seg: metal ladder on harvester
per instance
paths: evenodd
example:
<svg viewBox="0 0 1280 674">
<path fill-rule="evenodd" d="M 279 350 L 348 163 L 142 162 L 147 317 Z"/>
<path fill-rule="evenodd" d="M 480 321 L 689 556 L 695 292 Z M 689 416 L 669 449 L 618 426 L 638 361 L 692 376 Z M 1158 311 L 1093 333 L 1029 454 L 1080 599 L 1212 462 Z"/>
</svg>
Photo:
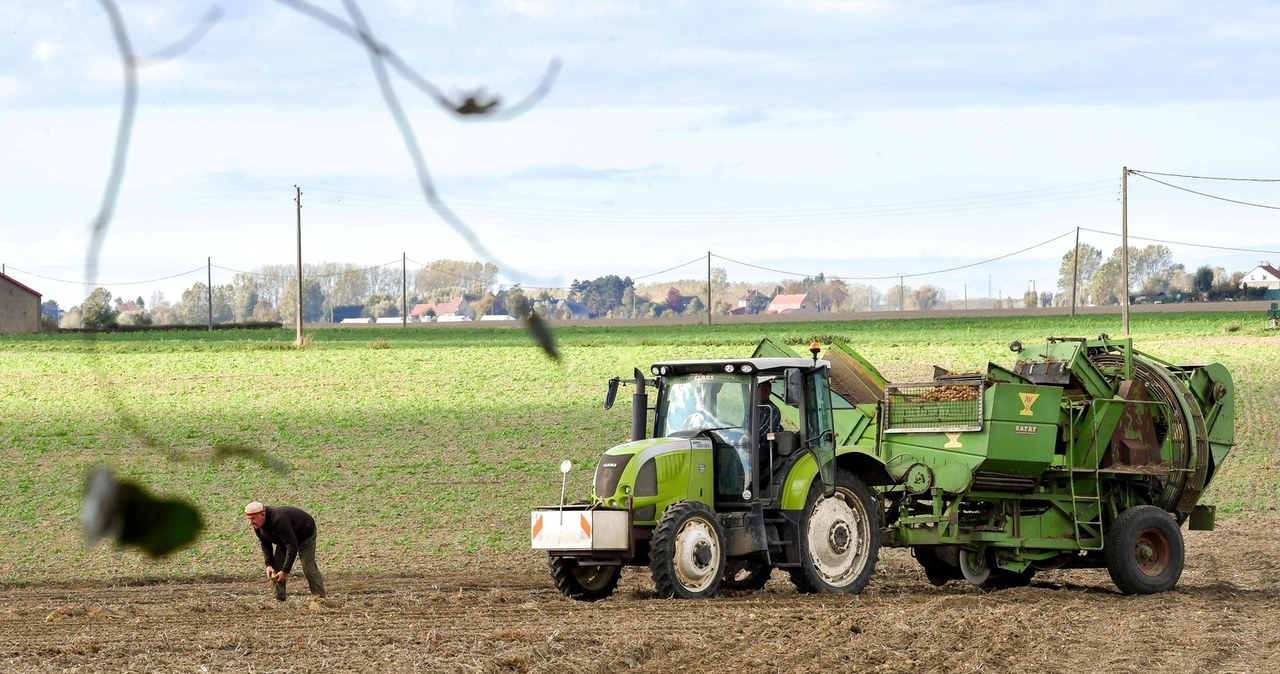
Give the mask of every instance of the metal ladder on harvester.
<svg viewBox="0 0 1280 674">
<path fill-rule="evenodd" d="M 1104 540 L 1104 531 L 1102 517 L 1102 507 L 1097 428 L 1091 434 L 1090 447 L 1083 467 L 1076 466 L 1072 455 L 1072 465 L 1068 466 L 1068 480 L 1072 502 L 1071 513 L 1075 540 L 1079 550 L 1102 550 Z M 1093 494 L 1081 493 L 1082 489 L 1077 489 L 1077 476 L 1092 479 Z M 1071 438 L 1077 437 L 1074 431 L 1075 417 L 1071 415 Z M 1095 400 L 1090 404 L 1106 404 L 1112 402 Z M 1073 441 L 1072 454 L 1075 448 Z"/>
</svg>

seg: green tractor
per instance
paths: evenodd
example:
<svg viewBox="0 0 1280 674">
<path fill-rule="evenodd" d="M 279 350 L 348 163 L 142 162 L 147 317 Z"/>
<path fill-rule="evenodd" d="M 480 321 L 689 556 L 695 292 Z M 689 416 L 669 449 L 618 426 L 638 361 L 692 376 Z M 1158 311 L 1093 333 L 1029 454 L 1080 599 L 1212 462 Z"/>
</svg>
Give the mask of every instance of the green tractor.
<svg viewBox="0 0 1280 674">
<path fill-rule="evenodd" d="M 1122 593 L 1154 593 L 1174 587 L 1184 565 L 1181 524 L 1212 529 L 1213 509 L 1196 503 L 1234 441 L 1234 394 L 1230 376 L 1221 365 L 1173 365 L 1103 336 L 1096 340 L 1053 338 L 1037 350 L 1011 344 L 1017 357 L 1012 370 L 990 363 L 984 372 L 956 373 L 936 368 L 931 382 L 891 384 L 847 345 L 837 342 L 824 354 L 815 342 L 808 359 L 766 339 L 751 358 L 656 363 L 650 380 L 635 372 L 631 442 L 607 450 L 597 468 L 590 503 L 537 509 L 531 515 L 532 546 L 547 551 L 554 585 L 569 598 L 592 601 L 610 596 L 625 565 L 648 566 L 660 596 L 706 598 L 724 589 L 747 591 L 761 588 L 775 568 L 785 569 L 800 592 L 858 593 L 867 585 L 883 545 L 909 547 L 931 583 L 961 580 L 989 589 L 1028 584 L 1036 571 L 1067 567 L 1105 567 Z M 649 387 L 657 387 L 651 437 L 648 433 Z M 611 381 L 605 407 L 612 406 L 621 380 Z"/>
</svg>

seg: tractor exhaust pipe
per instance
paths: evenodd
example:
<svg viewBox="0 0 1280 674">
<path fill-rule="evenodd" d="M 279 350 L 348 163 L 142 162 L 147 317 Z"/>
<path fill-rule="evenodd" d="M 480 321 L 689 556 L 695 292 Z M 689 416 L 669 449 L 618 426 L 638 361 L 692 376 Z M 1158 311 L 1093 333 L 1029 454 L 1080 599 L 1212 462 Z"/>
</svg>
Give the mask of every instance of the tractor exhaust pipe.
<svg viewBox="0 0 1280 674">
<path fill-rule="evenodd" d="M 634 371 L 634 380 L 635 389 L 632 396 L 632 421 L 631 438 L 633 441 L 646 439 L 647 415 L 648 407 L 647 402 L 648 398 L 645 387 L 645 378 L 637 367 Z"/>
</svg>

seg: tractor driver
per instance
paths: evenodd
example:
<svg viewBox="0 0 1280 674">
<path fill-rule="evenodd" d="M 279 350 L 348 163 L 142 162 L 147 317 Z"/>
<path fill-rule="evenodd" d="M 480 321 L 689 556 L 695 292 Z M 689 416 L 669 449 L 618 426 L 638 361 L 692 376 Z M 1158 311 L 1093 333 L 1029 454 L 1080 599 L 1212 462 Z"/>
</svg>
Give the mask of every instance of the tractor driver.
<svg viewBox="0 0 1280 674">
<path fill-rule="evenodd" d="M 758 412 L 757 445 L 759 449 L 760 465 L 763 471 L 770 467 L 770 458 L 777 443 L 771 439 L 771 435 L 781 431 L 781 412 L 771 400 L 771 387 L 769 382 L 765 381 L 759 384 L 757 408 Z"/>
</svg>

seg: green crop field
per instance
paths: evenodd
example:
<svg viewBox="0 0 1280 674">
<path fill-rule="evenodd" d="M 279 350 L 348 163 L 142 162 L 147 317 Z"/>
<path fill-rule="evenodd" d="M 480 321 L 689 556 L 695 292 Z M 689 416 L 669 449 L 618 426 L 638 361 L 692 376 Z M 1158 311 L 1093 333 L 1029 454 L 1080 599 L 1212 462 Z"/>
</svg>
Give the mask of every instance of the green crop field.
<svg viewBox="0 0 1280 674">
<path fill-rule="evenodd" d="M 1009 340 L 1035 342 L 1047 336 L 1089 336 L 1122 331 L 1115 316 L 1082 316 L 759 324 L 663 327 L 574 327 L 557 330 L 562 362 L 548 360 L 521 329 L 477 327 L 434 329 L 315 329 L 309 349 L 294 350 L 292 331 L 220 331 L 215 333 L 23 336 L 0 337 L 0 388 L 5 398 L 0 430 L 0 582 L 233 575 L 256 572 L 255 552 L 240 508 L 251 499 L 304 506 L 321 523 L 320 554 L 327 569 L 392 574 L 437 563 L 460 567 L 482 556 L 511 559 L 527 555 L 528 508 L 559 499 L 561 459 L 573 459 L 569 498 L 585 497 L 597 458 L 606 447 L 621 442 L 630 427 L 625 394 L 611 412 L 601 409 L 606 380 L 661 359 L 746 356 L 763 335 L 795 345 L 842 337 L 892 380 L 927 378 L 934 364 L 960 369 L 1010 363 Z M 1221 517 L 1245 517 L 1280 506 L 1280 478 L 1273 441 L 1280 432 L 1280 379 L 1275 372 L 1280 336 L 1253 313 L 1135 314 L 1131 329 L 1138 348 L 1171 362 L 1224 362 L 1236 378 L 1238 445 L 1203 502 L 1218 504 Z M 186 498 L 202 510 L 206 530 L 196 544 L 160 562 L 106 545 L 86 549 L 77 524 L 83 482 L 89 467 L 100 461 L 161 495 Z M 286 463 L 290 470 L 280 475 L 248 457 L 214 462 L 216 446 L 252 447 Z"/>
</svg>

